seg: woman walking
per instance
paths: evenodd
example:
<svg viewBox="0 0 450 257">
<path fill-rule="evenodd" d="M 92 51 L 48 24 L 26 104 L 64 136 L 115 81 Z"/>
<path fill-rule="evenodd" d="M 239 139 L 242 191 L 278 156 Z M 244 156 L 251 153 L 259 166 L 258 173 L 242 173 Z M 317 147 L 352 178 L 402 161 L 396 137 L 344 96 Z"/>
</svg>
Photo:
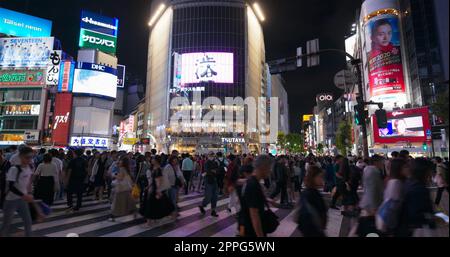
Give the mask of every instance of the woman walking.
<svg viewBox="0 0 450 257">
<path fill-rule="evenodd" d="M 136 210 L 136 205 L 134 200 L 131 194 L 133 182 L 131 175 L 129 161 L 128 157 L 122 157 L 119 162 L 119 171 L 112 183 L 114 192 L 112 201 L 111 212 L 111 218 L 114 222 L 115 217 L 124 216 L 132 213 Z"/>
<path fill-rule="evenodd" d="M 323 175 L 323 171 L 318 167 L 314 165 L 310 165 L 308 168 L 305 179 L 305 185 L 306 189 L 302 192 L 300 199 L 300 205 L 298 213 L 298 228 L 304 237 L 325 237 L 325 231 L 327 223 L 327 208 L 321 194 L 318 189 L 323 188 L 324 184 Z"/>
<path fill-rule="evenodd" d="M 94 198 L 97 200 L 103 200 L 103 192 L 105 185 L 106 172 L 107 166 L 106 168 L 107 158 L 107 153 L 103 151 L 100 156 L 95 162 L 93 166 L 91 177 L 91 182 L 93 182 L 94 190 Z"/>
<path fill-rule="evenodd" d="M 146 192 L 146 196 L 144 202 L 144 208 L 143 215 L 147 220 L 147 225 L 150 226 L 154 223 L 163 218 L 170 215 L 175 210 L 175 206 L 172 203 L 168 197 L 167 192 L 168 188 L 168 182 L 164 180 L 162 173 L 161 164 L 161 158 L 157 155 L 152 161 L 153 167 L 149 181 L 148 191 Z"/>
<path fill-rule="evenodd" d="M 48 153 L 43 156 L 43 162 L 39 164 L 34 174 L 34 177 L 37 181 L 34 194 L 35 199 L 41 199 L 44 203 L 48 205 L 52 205 L 54 200 L 55 192 L 59 192 L 59 178 L 57 169 L 56 165 L 52 161 L 52 155 Z"/>
</svg>

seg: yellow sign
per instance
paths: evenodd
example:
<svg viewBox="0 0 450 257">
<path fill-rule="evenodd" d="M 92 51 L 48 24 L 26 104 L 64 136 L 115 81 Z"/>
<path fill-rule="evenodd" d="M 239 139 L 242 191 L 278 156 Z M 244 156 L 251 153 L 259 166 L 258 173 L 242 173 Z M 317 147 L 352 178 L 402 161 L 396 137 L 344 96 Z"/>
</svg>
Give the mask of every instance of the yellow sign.
<svg viewBox="0 0 450 257">
<path fill-rule="evenodd" d="M 125 145 L 134 145 L 140 140 L 137 138 L 124 138 L 122 144 Z"/>
<path fill-rule="evenodd" d="M 313 116 L 312 114 L 307 114 L 309 115 L 303 115 L 303 122 L 308 121 L 310 121 Z"/>
</svg>

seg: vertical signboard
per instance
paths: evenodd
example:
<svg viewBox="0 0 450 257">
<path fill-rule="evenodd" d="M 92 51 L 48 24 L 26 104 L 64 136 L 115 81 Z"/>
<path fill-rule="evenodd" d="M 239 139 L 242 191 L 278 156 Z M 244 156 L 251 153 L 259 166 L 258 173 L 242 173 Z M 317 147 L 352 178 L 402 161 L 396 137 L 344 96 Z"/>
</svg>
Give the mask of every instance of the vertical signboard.
<svg viewBox="0 0 450 257">
<path fill-rule="evenodd" d="M 117 65 L 117 87 L 120 88 L 124 88 L 125 82 L 125 77 L 126 67 L 123 65 Z"/>
<path fill-rule="evenodd" d="M 55 145 L 59 145 L 64 146 L 68 144 L 69 131 L 72 108 L 72 94 L 68 93 L 57 93 L 55 101 L 55 110 L 53 122 L 52 127 L 52 140 Z"/>
<path fill-rule="evenodd" d="M 399 18 L 395 10 L 385 10 L 384 12 L 373 16 L 369 16 L 365 24 L 365 38 L 367 61 L 368 69 L 369 87 L 370 96 L 373 101 L 396 103 L 400 106 L 406 103 L 406 88 L 402 63 L 401 48 L 401 36 Z"/>
<path fill-rule="evenodd" d="M 60 68 L 60 67 L 62 52 L 61 50 L 54 50 L 50 55 L 50 64 L 47 68 L 46 79 L 46 84 L 54 86 L 58 85 L 59 80 Z"/>
<path fill-rule="evenodd" d="M 58 83 L 58 92 L 70 92 L 72 91 L 73 83 L 74 71 L 75 67 L 75 63 L 70 61 L 66 61 L 61 63 L 60 68 L 60 75 Z"/>
</svg>

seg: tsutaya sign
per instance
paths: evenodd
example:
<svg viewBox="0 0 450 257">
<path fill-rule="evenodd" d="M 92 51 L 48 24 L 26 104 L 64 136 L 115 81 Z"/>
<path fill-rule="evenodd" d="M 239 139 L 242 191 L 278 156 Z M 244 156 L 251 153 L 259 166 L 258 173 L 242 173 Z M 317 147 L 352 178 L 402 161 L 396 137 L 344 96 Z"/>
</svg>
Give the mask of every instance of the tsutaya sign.
<svg viewBox="0 0 450 257">
<path fill-rule="evenodd" d="M 222 138 L 222 143 L 245 143 L 245 139 L 243 138 Z"/>
</svg>

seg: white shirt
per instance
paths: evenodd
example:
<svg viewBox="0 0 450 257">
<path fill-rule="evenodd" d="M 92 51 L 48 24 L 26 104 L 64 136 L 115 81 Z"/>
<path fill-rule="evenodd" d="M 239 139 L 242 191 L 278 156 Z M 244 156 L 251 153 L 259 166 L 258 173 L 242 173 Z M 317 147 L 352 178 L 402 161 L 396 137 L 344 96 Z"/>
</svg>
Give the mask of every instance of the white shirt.
<svg viewBox="0 0 450 257">
<path fill-rule="evenodd" d="M 54 186 L 54 188 L 57 192 L 59 189 L 59 176 L 56 165 L 53 163 L 42 163 L 40 164 L 39 164 L 35 172 L 36 177 L 37 176 L 48 177 L 53 177 L 55 183 Z"/>
<path fill-rule="evenodd" d="M 28 194 L 28 189 L 33 172 L 30 167 L 21 167 L 22 171 L 17 178 L 18 169 L 14 166 L 12 166 L 7 173 L 6 178 L 7 179 L 9 185 L 9 182 L 15 182 L 14 185 L 19 191 L 25 194 Z M 21 197 L 11 192 L 9 192 L 6 196 L 5 200 L 16 200 L 21 199 Z"/>
<path fill-rule="evenodd" d="M 17 151 L 16 153 L 12 154 L 9 160 L 12 167 L 13 166 L 20 165 L 21 163 L 20 159 L 19 154 Z"/>
</svg>

